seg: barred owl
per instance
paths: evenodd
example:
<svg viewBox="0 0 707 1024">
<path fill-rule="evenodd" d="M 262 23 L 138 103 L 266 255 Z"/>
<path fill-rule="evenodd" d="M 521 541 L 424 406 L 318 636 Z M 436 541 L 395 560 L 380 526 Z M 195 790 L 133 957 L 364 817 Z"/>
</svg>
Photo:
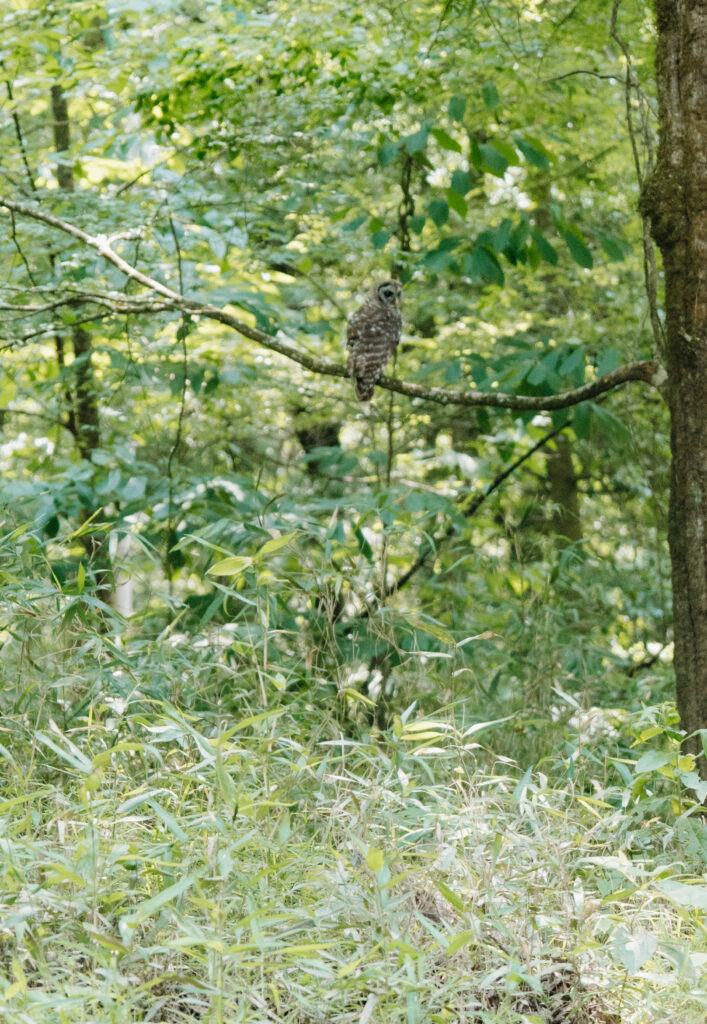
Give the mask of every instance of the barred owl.
<svg viewBox="0 0 707 1024">
<path fill-rule="evenodd" d="M 402 319 L 400 311 L 401 285 L 398 280 L 386 280 L 373 287 L 363 305 L 349 318 L 347 326 L 348 371 L 354 382 L 357 397 L 361 401 L 369 401 L 386 363 L 395 352 L 401 336 Z"/>
</svg>

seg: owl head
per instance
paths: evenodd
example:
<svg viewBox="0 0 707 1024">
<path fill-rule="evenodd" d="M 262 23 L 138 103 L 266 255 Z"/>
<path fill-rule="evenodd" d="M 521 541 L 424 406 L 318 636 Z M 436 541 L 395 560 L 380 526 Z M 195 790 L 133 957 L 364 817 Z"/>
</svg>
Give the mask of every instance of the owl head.
<svg viewBox="0 0 707 1024">
<path fill-rule="evenodd" d="M 385 307 L 396 307 L 400 305 L 402 290 L 400 282 L 396 279 L 382 281 L 374 289 L 375 296 L 378 302 Z"/>
</svg>

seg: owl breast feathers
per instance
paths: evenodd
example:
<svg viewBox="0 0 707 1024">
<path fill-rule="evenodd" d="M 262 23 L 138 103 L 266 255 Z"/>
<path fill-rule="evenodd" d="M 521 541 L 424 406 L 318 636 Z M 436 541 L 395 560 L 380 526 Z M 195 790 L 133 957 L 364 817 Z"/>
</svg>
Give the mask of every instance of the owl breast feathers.
<svg viewBox="0 0 707 1024">
<path fill-rule="evenodd" d="M 355 387 L 357 398 L 361 401 L 369 401 L 389 359 L 395 352 L 400 339 L 402 323 L 400 307 L 402 289 L 399 280 L 386 280 L 376 285 L 370 292 L 363 304 L 349 318 L 347 326 L 347 345 L 349 352 L 347 368 Z"/>
</svg>

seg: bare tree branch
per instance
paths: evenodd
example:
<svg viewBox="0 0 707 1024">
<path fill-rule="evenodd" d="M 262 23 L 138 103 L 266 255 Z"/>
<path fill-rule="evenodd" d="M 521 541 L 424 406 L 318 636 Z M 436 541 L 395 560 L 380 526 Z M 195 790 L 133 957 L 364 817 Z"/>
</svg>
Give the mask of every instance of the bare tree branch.
<svg viewBox="0 0 707 1024">
<path fill-rule="evenodd" d="M 192 316 L 204 317 L 221 323 L 248 338 L 315 373 L 345 378 L 349 375 L 344 364 L 314 356 L 300 349 L 281 332 L 271 335 L 246 323 L 217 306 L 184 297 L 164 284 L 136 269 L 113 250 L 105 236 L 92 236 L 76 226 L 31 206 L 0 197 L 0 207 L 51 226 L 82 241 L 127 276 L 169 301 L 159 307 Z M 434 402 L 443 406 L 490 407 L 530 411 L 542 411 L 566 408 L 596 397 L 629 381 L 638 381 L 659 386 L 664 379 L 664 371 L 656 362 L 642 361 L 628 364 L 578 388 L 550 396 L 531 396 L 492 392 L 466 391 L 425 386 L 385 376 L 378 382 L 381 387 L 410 397 Z M 115 302 L 115 312 L 134 312 L 124 298 Z"/>
<path fill-rule="evenodd" d="M 466 519 L 472 518 L 489 497 L 532 456 L 570 426 L 572 422 L 571 416 L 567 422 L 547 433 L 529 449 L 523 453 L 493 479 L 489 484 L 459 503 L 458 510 Z M 427 539 L 414 562 L 397 578 L 385 586 L 382 595 L 384 600 L 404 587 L 416 573 L 426 565 L 432 555 L 436 554 L 440 545 L 453 536 L 457 530 L 453 521 L 441 535 Z M 367 608 L 356 617 L 358 620 L 370 618 L 379 608 Z"/>
<path fill-rule="evenodd" d="M 612 81 L 618 81 L 620 76 L 611 73 L 603 74 L 596 70 L 584 69 L 576 69 L 562 74 L 545 79 L 545 81 L 550 82 L 559 81 L 577 75 L 588 75 L 600 79 Z"/>
</svg>

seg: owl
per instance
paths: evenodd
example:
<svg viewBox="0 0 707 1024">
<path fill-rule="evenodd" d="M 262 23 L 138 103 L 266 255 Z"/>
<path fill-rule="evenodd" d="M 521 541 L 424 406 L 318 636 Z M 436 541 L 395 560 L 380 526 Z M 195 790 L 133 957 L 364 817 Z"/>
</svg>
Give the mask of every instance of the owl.
<svg viewBox="0 0 707 1024">
<path fill-rule="evenodd" d="M 397 348 L 401 334 L 402 321 L 400 307 L 402 289 L 399 280 L 385 280 L 375 286 L 359 309 L 350 316 L 347 326 L 347 345 L 349 352 L 347 369 L 354 382 L 357 398 L 361 401 L 369 401 L 373 395 L 375 384 L 379 381 L 384 367 Z"/>
</svg>

